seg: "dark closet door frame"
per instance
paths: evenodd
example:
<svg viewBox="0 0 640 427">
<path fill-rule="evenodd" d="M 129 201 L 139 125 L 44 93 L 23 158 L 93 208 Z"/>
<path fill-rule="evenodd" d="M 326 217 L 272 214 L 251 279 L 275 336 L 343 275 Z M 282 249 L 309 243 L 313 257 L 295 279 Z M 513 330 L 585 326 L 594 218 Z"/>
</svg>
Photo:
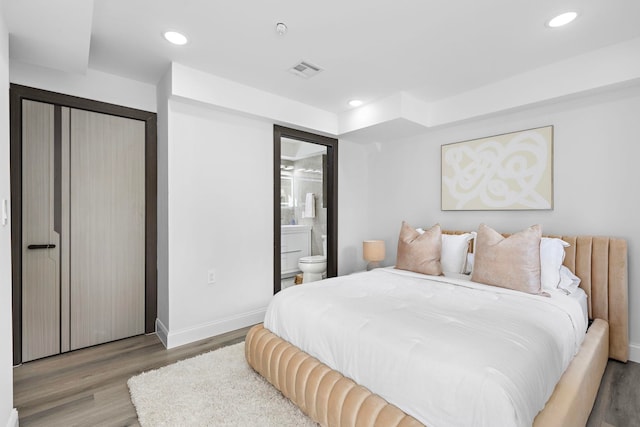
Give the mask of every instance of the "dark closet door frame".
<svg viewBox="0 0 640 427">
<path fill-rule="evenodd" d="M 273 201 L 274 211 L 274 253 L 274 294 L 281 291 L 281 215 L 280 194 L 281 186 L 280 182 L 281 144 L 281 138 L 288 138 L 325 146 L 327 150 L 327 164 L 326 171 L 328 199 L 329 205 L 327 209 L 327 233 L 329 240 L 327 244 L 327 277 L 336 277 L 338 268 L 337 249 L 338 227 L 338 139 L 319 135 L 295 129 L 274 125 L 274 156 L 273 161 L 274 197 Z"/>
<path fill-rule="evenodd" d="M 22 100 L 29 100 L 52 104 L 58 106 L 84 110 L 143 121 L 145 125 L 145 333 L 155 332 L 155 322 L 157 315 L 157 117 L 155 113 L 77 97 L 15 84 L 10 84 L 10 157 L 11 203 L 12 277 L 13 339 L 13 362 L 15 366 L 22 362 L 22 155 Z"/>
</svg>

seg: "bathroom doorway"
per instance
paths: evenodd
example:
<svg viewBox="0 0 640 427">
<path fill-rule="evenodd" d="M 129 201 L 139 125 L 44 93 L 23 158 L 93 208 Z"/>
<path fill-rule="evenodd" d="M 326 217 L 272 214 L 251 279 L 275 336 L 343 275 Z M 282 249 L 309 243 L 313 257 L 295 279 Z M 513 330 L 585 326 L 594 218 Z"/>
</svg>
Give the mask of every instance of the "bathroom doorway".
<svg viewBox="0 0 640 427">
<path fill-rule="evenodd" d="M 275 125 L 274 130 L 274 294 L 286 287 L 300 281 L 304 275 L 306 281 L 316 280 L 322 277 L 335 277 L 337 273 L 337 139 Z"/>
</svg>

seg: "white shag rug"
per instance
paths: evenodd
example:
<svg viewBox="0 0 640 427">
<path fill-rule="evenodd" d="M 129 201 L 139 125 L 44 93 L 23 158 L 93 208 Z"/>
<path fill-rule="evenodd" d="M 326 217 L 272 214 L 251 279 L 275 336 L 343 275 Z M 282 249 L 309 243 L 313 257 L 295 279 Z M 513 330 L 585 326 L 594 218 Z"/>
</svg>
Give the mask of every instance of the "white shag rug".
<svg viewBox="0 0 640 427">
<path fill-rule="evenodd" d="M 245 359 L 243 342 L 194 357 L 156 370 L 143 373 L 129 379 L 128 384 L 132 401 L 136 409 L 141 427 L 169 426 L 173 427 L 228 426 L 252 427 L 318 426 L 291 402 L 249 366 Z"/>
</svg>

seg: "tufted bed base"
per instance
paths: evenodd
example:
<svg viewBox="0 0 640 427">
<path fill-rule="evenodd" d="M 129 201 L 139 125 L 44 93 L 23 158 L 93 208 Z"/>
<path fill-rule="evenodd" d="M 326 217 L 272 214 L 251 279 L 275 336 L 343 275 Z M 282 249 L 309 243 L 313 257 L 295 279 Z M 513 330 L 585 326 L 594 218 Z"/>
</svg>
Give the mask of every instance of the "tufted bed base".
<svg viewBox="0 0 640 427">
<path fill-rule="evenodd" d="M 323 426 L 363 426 L 416 427 L 424 425 L 365 388 L 357 384 L 286 341 L 280 338 L 259 324 L 253 327 L 247 335 L 245 343 L 245 355 L 250 366 L 265 378 L 303 411 L 308 416 Z"/>
<path fill-rule="evenodd" d="M 422 426 L 423 424 L 386 401 L 272 333 L 261 324 L 253 327 L 248 333 L 245 346 L 246 358 L 252 368 L 265 378 L 303 411 L 307 415 L 322 426 L 351 427 L 401 427 Z M 559 427 L 584 426 L 591 412 L 608 359 L 609 337 L 609 324 L 601 319 L 596 319 L 590 328 L 579 352 L 561 378 L 547 404 L 534 421 L 534 426 Z"/>
<path fill-rule="evenodd" d="M 578 427 L 586 424 L 595 400 L 606 365 L 609 357 L 625 362 L 628 356 L 627 271 L 627 241 L 612 238 L 584 236 L 574 237 L 560 236 L 572 245 L 567 252 L 565 264 L 583 279 L 581 285 L 589 297 L 589 317 L 594 319 L 579 352 L 572 361 L 556 386 L 552 395 L 534 421 L 535 427 Z M 396 427 L 423 426 L 420 422 L 393 405 L 274 334 L 260 324 L 253 327 L 247 335 L 245 347 L 246 358 L 251 367 L 265 378 L 311 418 L 323 426 L 350 427 Z"/>
</svg>

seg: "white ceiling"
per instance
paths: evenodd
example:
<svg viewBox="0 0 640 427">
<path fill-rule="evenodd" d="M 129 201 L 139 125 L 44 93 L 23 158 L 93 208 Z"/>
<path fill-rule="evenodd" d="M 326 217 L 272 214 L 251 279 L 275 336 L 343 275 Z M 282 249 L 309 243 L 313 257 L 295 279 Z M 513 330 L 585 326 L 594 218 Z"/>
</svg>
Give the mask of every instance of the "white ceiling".
<svg viewBox="0 0 640 427">
<path fill-rule="evenodd" d="M 468 0 L 446 1 L 424 0 L 328 0 L 313 2 L 304 0 L 238 1 L 187 0 L 5 0 L 11 59 L 66 71 L 82 73 L 89 68 L 153 84 L 157 83 L 172 61 L 336 113 L 349 109 L 347 101 L 355 97 L 370 102 L 402 91 L 427 102 L 442 99 L 574 56 L 640 36 L 640 0 Z M 566 28 L 550 29 L 545 27 L 545 21 L 556 14 L 571 9 L 579 11 L 580 17 Z M 302 59 L 322 67 L 324 71 L 307 81 L 286 71 Z M 160 35 L 167 29 L 179 30 L 189 37 L 191 43 L 181 47 L 168 44 Z M 289 32 L 283 36 L 276 34 L 276 22 L 286 22 Z"/>
<path fill-rule="evenodd" d="M 73 73 L 84 73 L 88 67 L 93 13 L 93 2 L 80 0 L 61 0 L 54 2 L 47 0 L 5 0 L 5 7 L 10 35 L 10 59 Z"/>
</svg>

